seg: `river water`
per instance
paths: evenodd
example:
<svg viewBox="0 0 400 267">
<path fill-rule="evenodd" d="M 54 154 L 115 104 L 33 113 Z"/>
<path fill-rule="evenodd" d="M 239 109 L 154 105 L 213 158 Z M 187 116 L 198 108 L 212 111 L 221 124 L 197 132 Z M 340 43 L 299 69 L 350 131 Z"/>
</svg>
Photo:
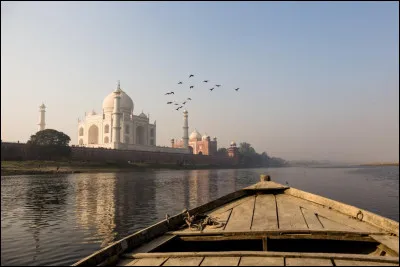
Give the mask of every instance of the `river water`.
<svg viewBox="0 0 400 267">
<path fill-rule="evenodd" d="M 288 182 L 290 186 L 359 207 L 389 218 L 399 221 L 399 167 L 329 168 L 310 168 L 292 167 L 287 168 L 219 170 L 186 170 L 178 171 L 162 170 L 125 173 L 15 176 L 1 177 L 1 265 L 69 265 L 116 240 L 165 218 L 166 213 L 173 215 L 179 213 L 185 208 L 192 208 L 259 181 L 259 174 L 269 173 L 274 181 L 284 184 Z"/>
</svg>

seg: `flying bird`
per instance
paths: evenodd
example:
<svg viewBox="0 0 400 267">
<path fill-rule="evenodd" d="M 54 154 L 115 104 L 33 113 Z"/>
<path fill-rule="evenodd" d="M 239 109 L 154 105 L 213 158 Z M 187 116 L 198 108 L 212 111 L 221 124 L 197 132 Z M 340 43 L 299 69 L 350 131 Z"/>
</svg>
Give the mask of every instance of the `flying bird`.
<svg viewBox="0 0 400 267">
<path fill-rule="evenodd" d="M 210 90 L 211 91 L 215 89 L 213 88 L 212 88 L 208 90 Z"/>
<path fill-rule="evenodd" d="M 188 76 L 190 77 L 188 78 L 194 77 L 194 75 L 192 74 Z"/>
<path fill-rule="evenodd" d="M 187 100 L 193 100 L 191 98 L 187 98 Z"/>
<path fill-rule="evenodd" d="M 169 93 L 165 93 L 165 95 L 169 95 L 171 93 L 167 92 Z"/>
<path fill-rule="evenodd" d="M 194 86 L 190 86 L 190 89 L 194 88 Z"/>
<path fill-rule="evenodd" d="M 220 87 L 222 85 L 217 85 L 215 86 Z"/>
<path fill-rule="evenodd" d="M 186 104 L 186 101 L 182 103 L 183 105 Z"/>
<path fill-rule="evenodd" d="M 173 90 L 172 92 L 171 90 L 170 94 L 174 94 Z"/>
<path fill-rule="evenodd" d="M 166 95 L 174 94 L 174 92 L 172 91 L 165 94 Z"/>
<path fill-rule="evenodd" d="M 167 102 L 167 104 L 172 104 L 174 102 Z"/>
<path fill-rule="evenodd" d="M 180 108 L 178 108 L 180 107 L 176 108 L 177 112 Z"/>
<path fill-rule="evenodd" d="M 175 103 L 174 105 L 179 105 L 179 103 Z"/>
<path fill-rule="evenodd" d="M 202 81 L 206 83 L 209 81 L 207 80 Z"/>
<path fill-rule="evenodd" d="M 240 89 L 238 88 L 234 89 L 234 90 L 238 91 Z"/>
<path fill-rule="evenodd" d="M 178 81 L 178 84 L 182 84 L 181 80 L 179 83 Z"/>
</svg>

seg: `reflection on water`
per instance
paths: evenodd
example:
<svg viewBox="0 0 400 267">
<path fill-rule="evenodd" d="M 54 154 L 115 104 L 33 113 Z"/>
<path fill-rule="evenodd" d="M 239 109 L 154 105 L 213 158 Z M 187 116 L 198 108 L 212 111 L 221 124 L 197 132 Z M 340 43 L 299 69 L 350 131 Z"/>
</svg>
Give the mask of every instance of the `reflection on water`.
<svg viewBox="0 0 400 267">
<path fill-rule="evenodd" d="M 165 218 L 166 214 L 172 215 L 200 205 L 254 183 L 258 181 L 260 174 L 268 172 L 276 182 L 283 183 L 287 182 L 292 186 L 366 209 L 398 221 L 399 217 L 399 172 L 398 167 L 379 167 L 375 168 L 279 168 L 275 169 L 213 170 L 152 171 L 114 174 L 77 174 L 53 176 L 18 176 L 1 178 L 1 265 L 68 265 L 109 244 L 114 241 Z"/>
</svg>

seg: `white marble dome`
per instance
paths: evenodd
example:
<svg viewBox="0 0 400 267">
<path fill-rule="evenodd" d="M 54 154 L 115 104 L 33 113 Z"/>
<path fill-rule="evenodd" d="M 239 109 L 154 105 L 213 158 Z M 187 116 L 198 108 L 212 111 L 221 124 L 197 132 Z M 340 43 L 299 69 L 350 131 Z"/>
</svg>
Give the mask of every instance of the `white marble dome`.
<svg viewBox="0 0 400 267">
<path fill-rule="evenodd" d="M 230 145 L 232 146 L 236 146 L 236 142 L 232 141 L 231 141 Z"/>
<path fill-rule="evenodd" d="M 196 140 L 200 141 L 202 137 L 200 133 L 195 129 L 191 134 L 189 138 L 191 140 Z"/>
<path fill-rule="evenodd" d="M 125 113 L 129 113 L 133 112 L 134 106 L 132 99 L 123 91 L 121 89 L 120 102 L 120 107 L 122 112 Z M 114 104 L 114 91 L 104 98 L 103 102 L 103 106 L 102 106 L 105 113 L 111 113 L 113 112 Z"/>
</svg>

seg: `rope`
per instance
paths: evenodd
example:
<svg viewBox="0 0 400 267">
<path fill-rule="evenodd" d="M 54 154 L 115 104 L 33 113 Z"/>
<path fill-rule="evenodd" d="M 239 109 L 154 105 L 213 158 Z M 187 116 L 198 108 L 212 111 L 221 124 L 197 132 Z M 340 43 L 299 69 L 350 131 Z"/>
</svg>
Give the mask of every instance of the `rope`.
<svg viewBox="0 0 400 267">
<path fill-rule="evenodd" d="M 190 216 L 189 212 L 187 210 L 186 215 L 186 217 L 184 217 L 185 221 L 188 226 L 190 230 L 196 230 L 202 232 L 205 227 L 210 226 L 207 228 L 214 229 L 220 228 L 224 226 L 225 226 L 225 222 L 219 222 L 217 218 L 207 215 L 201 214 L 197 214 Z"/>
</svg>

